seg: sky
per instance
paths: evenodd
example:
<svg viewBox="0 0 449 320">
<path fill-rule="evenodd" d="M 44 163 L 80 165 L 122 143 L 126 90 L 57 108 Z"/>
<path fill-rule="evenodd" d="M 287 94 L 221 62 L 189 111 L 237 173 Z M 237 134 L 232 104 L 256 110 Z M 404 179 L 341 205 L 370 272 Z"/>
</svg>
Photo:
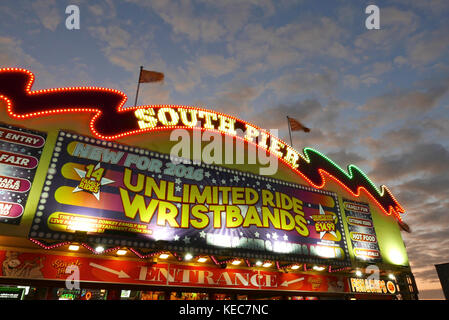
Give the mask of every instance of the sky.
<svg viewBox="0 0 449 320">
<path fill-rule="evenodd" d="M 67 86 L 101 86 L 120 90 L 128 95 L 127 105 L 133 105 L 140 66 L 165 73 L 165 82 L 141 85 L 138 105 L 171 104 L 198 106 L 227 113 L 266 129 L 278 129 L 283 141 L 289 141 L 286 115 L 298 119 L 311 129 L 310 133 L 293 132 L 293 146 L 298 150 L 311 146 L 325 154 L 342 167 L 353 163 L 365 172 L 376 185 L 386 184 L 405 209 L 404 221 L 412 227 L 412 234 L 402 233 L 421 299 L 444 299 L 434 265 L 449 261 L 449 0 L 410 1 L 402 0 L 379 1 L 235 0 L 230 1 L 200 0 L 163 1 L 159 0 L 106 0 L 102 1 L 74 0 L 1 0 L 0 5 L 0 67 L 26 67 L 38 76 L 33 89 Z M 367 29 L 365 7 L 374 3 L 380 10 L 380 29 Z M 77 5 L 80 11 L 80 29 L 66 29 L 67 5 Z"/>
</svg>

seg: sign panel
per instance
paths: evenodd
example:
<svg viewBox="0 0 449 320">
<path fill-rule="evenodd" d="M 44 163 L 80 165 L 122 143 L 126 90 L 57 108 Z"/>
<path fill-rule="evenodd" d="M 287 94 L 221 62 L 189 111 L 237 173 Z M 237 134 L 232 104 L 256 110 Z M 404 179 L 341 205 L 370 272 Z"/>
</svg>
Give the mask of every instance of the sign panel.
<svg viewBox="0 0 449 320">
<path fill-rule="evenodd" d="M 26 289 L 23 288 L 11 287 L 0 287 L 0 301 L 5 300 L 21 300 L 23 299 L 24 291 Z"/>
<path fill-rule="evenodd" d="M 32 237 L 69 240 L 75 231 L 85 232 L 98 242 L 126 246 L 150 248 L 158 241 L 159 248 L 164 243 L 176 248 L 199 248 L 215 250 L 222 249 L 264 254 L 289 254 L 289 258 L 297 256 L 319 259 L 333 259 L 345 263 L 349 262 L 337 196 L 333 193 L 229 169 L 203 164 L 195 165 L 185 160 L 172 162 L 168 155 L 71 134 L 60 132 L 30 235 Z"/>
<path fill-rule="evenodd" d="M 41 254 L 0 250 L 0 261 L 3 267 L 0 277 L 18 277 L 28 279 L 63 280 L 72 279 L 75 272 L 80 281 L 89 281 L 113 283 L 121 283 L 176 287 L 218 288 L 237 289 L 309 292 L 330 292 L 334 293 L 349 292 L 349 286 L 346 278 L 339 276 L 325 276 L 300 273 L 288 273 L 250 269 L 243 269 L 195 266 L 182 264 L 160 263 L 152 265 L 145 261 L 118 260 L 60 255 Z"/>
<path fill-rule="evenodd" d="M 11 224 L 20 224 L 21 219 L 31 186 L 46 138 L 46 134 L 41 132 L 15 127 L 5 124 L 0 123 L 0 222 Z"/>
<path fill-rule="evenodd" d="M 382 260 L 374 226 L 369 206 L 367 203 L 362 203 L 349 200 L 343 199 L 344 210 L 346 218 L 346 222 L 348 226 L 349 236 L 352 246 L 355 258 L 360 260 L 376 262 Z"/>
<path fill-rule="evenodd" d="M 372 279 L 350 278 L 351 292 L 356 293 L 366 293 L 389 294 L 395 294 L 399 291 L 396 283 L 392 280 Z"/>
</svg>

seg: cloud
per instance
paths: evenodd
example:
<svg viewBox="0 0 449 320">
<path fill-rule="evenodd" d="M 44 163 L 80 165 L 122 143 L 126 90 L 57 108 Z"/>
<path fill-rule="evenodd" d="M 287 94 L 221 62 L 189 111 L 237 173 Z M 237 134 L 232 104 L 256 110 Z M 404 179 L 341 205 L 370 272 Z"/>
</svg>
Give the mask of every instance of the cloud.
<svg viewBox="0 0 449 320">
<path fill-rule="evenodd" d="M 102 45 L 102 50 L 106 58 L 114 65 L 119 66 L 128 71 L 133 72 L 141 65 L 145 65 L 145 63 L 155 56 L 146 54 L 144 50 L 148 49 L 149 43 L 153 36 L 151 32 L 136 35 L 129 32 L 124 27 L 119 25 L 110 24 L 106 26 L 93 26 L 88 28 L 88 30 L 93 37 L 99 40 Z"/>
<path fill-rule="evenodd" d="M 417 67 L 429 64 L 434 62 L 440 57 L 444 54 L 448 52 L 449 48 L 449 34 L 442 28 L 436 30 L 430 31 L 423 31 L 409 39 L 407 46 L 407 57 L 410 62 L 411 66 Z"/>
<path fill-rule="evenodd" d="M 243 118 L 247 115 L 254 113 L 254 106 L 253 102 L 263 91 L 263 86 L 253 86 L 237 81 L 226 83 L 226 84 L 211 97 L 206 99 L 208 106 L 216 110 Z"/>
<path fill-rule="evenodd" d="M 115 18 L 117 13 L 117 10 L 113 0 L 107 0 L 102 2 L 98 2 L 94 4 L 89 3 L 88 8 L 89 12 L 91 13 L 98 18 L 102 19 L 107 18 Z"/>
<path fill-rule="evenodd" d="M 232 58 L 224 58 L 223 56 L 215 55 L 206 55 L 204 56 L 200 56 L 195 64 L 195 66 L 201 69 L 201 72 L 216 77 L 224 75 L 233 72 L 238 66 L 237 62 Z"/>
<path fill-rule="evenodd" d="M 350 88 L 355 89 L 359 88 L 362 85 L 369 87 L 370 86 L 379 83 L 379 77 L 384 74 L 392 70 L 392 63 L 388 61 L 383 62 L 379 61 L 378 62 L 370 63 L 366 65 L 363 69 L 364 72 L 360 75 L 348 74 L 343 77 L 343 85 Z"/>
<path fill-rule="evenodd" d="M 271 129 L 276 129 L 287 128 L 287 123 L 286 116 L 289 116 L 293 118 L 297 118 L 300 122 L 301 120 L 306 126 L 307 119 L 311 119 L 312 115 L 323 110 L 323 107 L 319 101 L 314 99 L 308 99 L 290 104 L 282 104 L 275 107 L 265 109 L 258 112 L 252 117 L 251 121 L 255 124 L 261 127 Z"/>
<path fill-rule="evenodd" d="M 304 20 L 297 21 L 279 26 L 264 27 L 261 23 L 248 23 L 236 37 L 235 41 L 231 43 L 227 46 L 229 52 L 236 56 L 237 58 L 250 64 L 262 62 L 273 68 L 278 68 L 294 64 L 297 65 L 307 58 L 325 57 L 337 59 L 344 59 L 354 61 L 358 61 L 357 57 L 353 55 L 349 47 L 345 45 L 343 40 L 346 36 L 345 30 L 332 19 L 325 17 L 318 19 L 303 18 Z"/>
<path fill-rule="evenodd" d="M 11 37 L 0 36 L 0 61 L 2 66 L 15 67 L 30 67 L 38 62 L 31 56 L 23 51 L 21 44 L 21 41 Z"/>
<path fill-rule="evenodd" d="M 180 1 L 173 1 L 155 0 L 151 1 L 141 0 L 127 0 L 127 1 L 151 10 L 160 16 L 163 21 L 172 27 L 174 34 L 180 36 L 184 36 L 191 41 L 217 42 L 232 39 L 233 35 L 239 31 L 249 21 L 253 8 L 261 9 L 265 17 L 273 15 L 276 10 L 274 5 L 271 0 L 251 1 L 242 0 L 226 1 L 213 1 L 209 0 L 193 1 L 188 0 Z"/>
<path fill-rule="evenodd" d="M 408 62 L 406 58 L 402 56 L 398 56 L 394 58 L 394 64 L 398 65 L 399 66 L 406 65 Z"/>
<path fill-rule="evenodd" d="M 35 11 L 39 19 L 44 27 L 49 30 L 55 31 L 62 19 L 61 16 L 61 10 L 57 6 L 56 0 L 36 0 L 32 2 L 32 7 Z"/>
<path fill-rule="evenodd" d="M 111 25 L 106 27 L 102 26 L 96 27 L 90 27 L 89 30 L 93 36 L 99 39 L 107 44 L 107 46 L 113 49 L 116 48 L 124 48 L 128 47 L 131 39 L 130 33 L 120 27 L 116 25 Z"/>
<path fill-rule="evenodd" d="M 410 151 L 399 154 L 384 156 L 385 157 L 380 156 L 375 160 L 372 174 L 382 181 L 383 180 L 397 179 L 411 175 L 415 176 L 420 173 L 425 174 L 430 174 L 434 175 L 443 172 L 449 172 L 449 152 L 443 145 L 436 143 L 415 144 Z"/>
<path fill-rule="evenodd" d="M 198 87 L 208 85 L 202 81 L 207 77 L 218 78 L 233 73 L 239 66 L 236 60 L 231 57 L 227 58 L 220 55 L 210 55 L 200 55 L 192 59 L 185 62 L 184 65 L 178 66 L 173 66 L 167 65 L 166 72 L 167 78 L 171 84 L 173 84 L 175 90 L 182 93 L 187 93 L 192 92 L 193 89 L 198 89 Z M 219 92 L 214 94 L 220 95 Z"/>
<path fill-rule="evenodd" d="M 338 81 L 337 73 L 332 70 L 325 70 L 322 72 L 312 72 L 302 69 L 298 69 L 294 72 L 286 73 L 268 83 L 267 88 L 273 89 L 278 96 L 295 94 L 308 94 L 313 93 L 323 95 L 327 95 L 331 93 L 336 89 Z"/>
<path fill-rule="evenodd" d="M 202 3 L 204 13 L 200 13 L 195 8 L 199 3 L 191 1 L 157 1 L 126 0 L 128 1 L 151 10 L 160 16 L 163 21 L 171 26 L 175 35 L 186 36 L 189 40 L 194 41 L 216 42 L 223 39 L 223 36 L 234 28 L 227 29 L 227 26 L 232 26 L 232 23 L 223 23 L 223 19 L 230 18 L 235 22 L 242 20 L 246 20 L 247 17 L 246 10 L 242 10 L 238 16 L 226 14 L 229 10 L 224 10 L 225 14 L 217 14 L 217 6 L 223 9 L 228 7 L 224 4 L 215 4 L 215 2 L 208 2 L 206 1 Z M 237 24 L 242 24 L 242 21 Z"/>
<path fill-rule="evenodd" d="M 420 124 L 411 123 L 408 125 L 390 130 L 384 132 L 379 138 L 375 138 L 370 135 L 364 136 L 361 139 L 362 143 L 369 149 L 371 153 L 376 154 L 385 154 L 393 152 L 397 152 L 399 150 L 405 151 L 407 148 L 423 141 L 423 130 Z"/>
<path fill-rule="evenodd" d="M 333 99 L 329 99 L 325 106 L 318 99 L 305 99 L 291 103 L 280 104 L 270 108 L 258 109 L 249 117 L 250 122 L 267 129 L 279 129 L 279 136 L 285 141 L 290 143 L 288 128 L 286 117 L 287 115 L 298 120 L 311 129 L 310 133 L 298 132 L 292 132 L 293 145 L 297 150 L 301 150 L 305 147 L 312 147 L 317 149 L 326 154 L 332 153 L 339 157 L 339 160 L 345 161 L 352 158 L 351 162 L 355 163 L 358 158 L 354 155 L 358 153 L 347 146 L 357 146 L 356 141 L 360 130 L 350 121 L 346 124 L 342 126 L 338 119 L 342 115 L 352 106 L 345 101 Z M 343 167 L 346 163 L 342 163 Z"/>
<path fill-rule="evenodd" d="M 195 67 L 194 63 L 190 63 L 187 67 L 180 66 L 176 67 L 172 67 L 168 66 L 166 70 L 167 79 L 173 84 L 175 90 L 182 93 L 187 93 L 191 91 L 199 86 L 201 82 L 201 78 L 199 69 Z"/>
<path fill-rule="evenodd" d="M 360 165 L 367 160 L 358 154 L 353 152 L 349 152 L 345 149 L 341 149 L 335 152 L 330 152 L 325 155 L 328 157 L 342 168 L 345 169 L 348 165 L 353 164 L 357 164 L 357 166 L 361 166 Z"/>
<path fill-rule="evenodd" d="M 418 10 L 426 12 L 426 14 L 433 15 L 442 15 L 448 12 L 449 10 L 449 2 L 445 0 L 428 0 L 424 2 L 420 1 L 398 0 L 394 0 L 397 4 L 405 5 L 410 8 L 411 7 Z"/>
<path fill-rule="evenodd" d="M 357 36 L 354 41 L 354 46 L 357 53 L 370 52 L 384 55 L 401 44 L 411 36 L 418 28 L 420 24 L 420 18 L 411 10 L 402 9 L 394 7 L 382 7 L 380 10 L 380 30 L 368 30 Z"/>
<path fill-rule="evenodd" d="M 415 87 L 404 89 L 395 89 L 379 96 L 368 99 L 366 103 L 360 107 L 360 110 L 367 111 L 375 113 L 377 120 L 381 119 L 381 122 L 396 120 L 405 117 L 409 117 L 411 113 L 423 113 L 436 107 L 441 100 L 449 91 L 449 78 L 446 78 L 441 81 L 436 79 L 432 81 L 417 83 Z"/>
<path fill-rule="evenodd" d="M 381 25 L 386 27 L 395 29 L 400 28 L 407 26 L 410 30 L 414 30 L 418 27 L 419 20 L 418 16 L 411 10 L 405 10 L 401 8 L 391 7 L 381 8 Z"/>
<path fill-rule="evenodd" d="M 421 290 L 419 292 L 419 298 L 422 300 L 443 300 L 445 299 L 441 288 L 437 289 Z M 435 277 L 437 275 L 434 275 L 434 279 Z"/>
<path fill-rule="evenodd" d="M 24 50 L 21 41 L 13 37 L 8 37 L 0 36 L 0 63 L 1 67 L 15 67 L 28 69 L 39 76 L 33 85 L 33 90 L 51 87 L 59 84 L 61 82 L 55 81 L 56 77 L 48 67 L 43 65 L 39 61 Z"/>
</svg>

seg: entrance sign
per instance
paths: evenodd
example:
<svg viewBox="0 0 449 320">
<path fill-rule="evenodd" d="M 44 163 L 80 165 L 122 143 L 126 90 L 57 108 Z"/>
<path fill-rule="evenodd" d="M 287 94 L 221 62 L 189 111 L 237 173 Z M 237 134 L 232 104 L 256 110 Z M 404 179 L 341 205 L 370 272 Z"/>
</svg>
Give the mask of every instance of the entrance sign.
<svg viewBox="0 0 449 320">
<path fill-rule="evenodd" d="M 122 259 L 117 260 L 88 257 L 80 257 L 64 255 L 41 254 L 0 250 L 0 264 L 13 266 L 6 271 L 0 271 L 0 280 L 4 277 L 15 278 L 20 274 L 22 279 L 58 280 L 64 281 L 69 275 L 66 270 L 73 266 L 79 269 L 80 281 L 147 285 L 151 286 L 166 287 L 230 289 L 308 292 L 349 293 L 348 279 L 342 276 L 326 276 L 303 273 L 288 273 L 241 268 L 237 269 L 231 268 L 207 267 L 182 264 L 163 263 L 149 264 L 144 261 L 126 260 Z M 13 258 L 14 262 L 9 261 Z"/>
</svg>

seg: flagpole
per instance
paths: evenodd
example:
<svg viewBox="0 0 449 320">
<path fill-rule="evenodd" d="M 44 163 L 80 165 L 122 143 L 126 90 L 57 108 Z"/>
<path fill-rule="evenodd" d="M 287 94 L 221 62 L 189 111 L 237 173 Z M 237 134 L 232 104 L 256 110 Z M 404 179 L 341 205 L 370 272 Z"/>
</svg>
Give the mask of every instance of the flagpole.
<svg viewBox="0 0 449 320">
<path fill-rule="evenodd" d="M 137 106 L 138 96 L 140 85 L 140 79 L 143 68 L 143 66 L 140 67 L 138 82 L 136 94 L 134 107 L 135 106 Z"/>
<path fill-rule="evenodd" d="M 291 132 L 291 128 L 289 118 L 287 115 L 287 119 L 289 132 L 291 147 L 293 147 L 292 138 Z"/>
</svg>

